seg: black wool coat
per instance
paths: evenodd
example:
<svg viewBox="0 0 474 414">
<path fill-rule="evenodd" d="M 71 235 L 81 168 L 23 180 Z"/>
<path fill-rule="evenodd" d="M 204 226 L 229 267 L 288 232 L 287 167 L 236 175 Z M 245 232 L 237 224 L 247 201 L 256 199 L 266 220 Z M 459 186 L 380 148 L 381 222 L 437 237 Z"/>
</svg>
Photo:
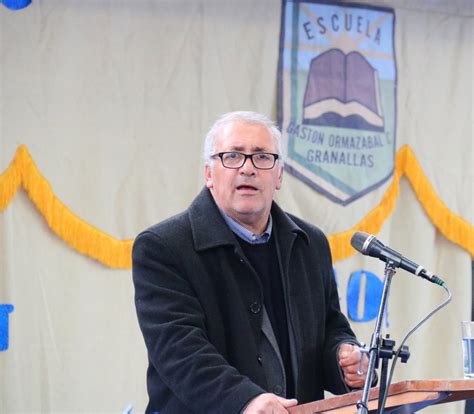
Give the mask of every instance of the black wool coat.
<svg viewBox="0 0 474 414">
<path fill-rule="evenodd" d="M 209 191 L 205 187 L 186 211 L 149 228 L 137 236 L 133 248 L 133 279 L 135 287 L 135 301 L 138 318 L 148 352 L 147 386 L 149 397 L 147 412 L 159 412 L 163 414 L 204 413 L 238 414 L 248 401 L 268 389 L 263 368 L 259 361 L 259 343 L 261 339 L 263 293 L 259 279 L 247 261 L 236 238 L 223 219 Z M 327 239 L 319 229 L 283 211 L 274 202 L 271 211 L 287 306 L 288 322 L 294 345 L 293 355 L 296 362 L 295 379 L 296 397 L 300 404 L 323 398 L 323 389 L 339 394 L 348 391 L 341 377 L 336 354 L 339 343 L 356 341 L 346 317 L 341 313 Z"/>
</svg>

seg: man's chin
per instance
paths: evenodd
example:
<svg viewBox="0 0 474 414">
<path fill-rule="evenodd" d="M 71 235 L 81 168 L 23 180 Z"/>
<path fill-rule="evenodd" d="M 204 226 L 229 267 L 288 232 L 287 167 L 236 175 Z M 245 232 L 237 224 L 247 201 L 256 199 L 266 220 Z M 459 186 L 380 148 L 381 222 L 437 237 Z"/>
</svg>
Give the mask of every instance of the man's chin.
<svg viewBox="0 0 474 414">
<path fill-rule="evenodd" d="M 254 206 L 245 205 L 247 206 L 239 206 L 235 208 L 233 212 L 236 217 L 239 221 L 243 221 L 248 222 L 258 220 L 262 218 L 266 214 L 266 210 L 261 206 L 257 206 L 253 205 Z"/>
<path fill-rule="evenodd" d="M 244 216 L 249 215 L 249 216 L 257 214 L 263 214 L 264 210 L 261 205 L 256 205 L 255 203 L 247 202 L 243 202 L 236 205 L 234 210 L 236 214 Z"/>
</svg>

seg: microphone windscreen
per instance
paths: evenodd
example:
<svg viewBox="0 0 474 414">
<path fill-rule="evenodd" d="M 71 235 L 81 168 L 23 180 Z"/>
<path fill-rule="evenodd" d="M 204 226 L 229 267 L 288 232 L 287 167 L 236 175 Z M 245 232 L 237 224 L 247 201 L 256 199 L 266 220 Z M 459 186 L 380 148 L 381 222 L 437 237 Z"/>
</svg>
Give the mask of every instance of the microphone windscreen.
<svg viewBox="0 0 474 414">
<path fill-rule="evenodd" d="M 351 239 L 351 243 L 352 247 L 358 251 L 363 254 L 367 254 L 366 248 L 364 248 L 364 245 L 369 237 L 371 237 L 371 235 L 367 233 L 363 232 L 358 232 L 354 233 Z"/>
</svg>

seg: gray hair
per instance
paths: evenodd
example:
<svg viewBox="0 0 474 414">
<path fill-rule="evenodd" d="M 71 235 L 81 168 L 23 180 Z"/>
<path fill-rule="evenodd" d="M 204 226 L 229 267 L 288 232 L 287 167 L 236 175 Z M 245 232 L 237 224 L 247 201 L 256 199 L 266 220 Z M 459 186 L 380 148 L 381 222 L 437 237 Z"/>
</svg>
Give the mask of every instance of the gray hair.
<svg viewBox="0 0 474 414">
<path fill-rule="evenodd" d="M 273 138 L 276 146 L 279 157 L 280 165 L 283 166 L 284 160 L 282 149 L 281 137 L 281 133 L 272 120 L 262 114 L 250 111 L 237 111 L 226 113 L 219 117 L 211 127 L 208 132 L 205 139 L 203 156 L 206 165 L 212 166 L 213 160 L 211 156 L 215 154 L 215 144 L 220 128 L 225 125 L 232 122 L 238 122 L 255 125 L 260 125 L 266 128 Z"/>
</svg>

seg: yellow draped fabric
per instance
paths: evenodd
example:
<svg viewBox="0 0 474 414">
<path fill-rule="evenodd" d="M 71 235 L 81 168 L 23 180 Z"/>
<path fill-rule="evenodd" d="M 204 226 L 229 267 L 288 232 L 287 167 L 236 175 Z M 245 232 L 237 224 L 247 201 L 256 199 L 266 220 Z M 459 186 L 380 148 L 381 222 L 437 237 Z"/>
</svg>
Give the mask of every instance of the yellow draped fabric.
<svg viewBox="0 0 474 414">
<path fill-rule="evenodd" d="M 18 148 L 13 160 L 8 168 L 0 177 L 0 212 L 6 208 L 20 186 L 24 189 L 52 230 L 56 234 L 71 247 L 81 253 L 89 256 L 112 268 L 131 268 L 131 254 L 132 240 L 119 240 L 92 226 L 76 215 L 60 200 L 56 197 L 49 183 L 40 173 L 26 147 L 22 145 Z"/>
<path fill-rule="evenodd" d="M 131 251 L 133 240 L 119 240 L 92 226 L 76 215 L 62 202 L 55 195 L 48 181 L 42 176 L 25 146 L 20 144 L 13 160 L 5 172 L 0 175 L 0 211 L 5 210 L 20 186 L 24 189 L 48 224 L 52 231 L 75 250 L 97 260 L 108 267 L 126 269 L 131 268 Z M 411 148 L 407 144 L 397 151 L 393 180 L 379 204 L 366 215 L 359 223 L 346 231 L 328 236 L 332 251 L 334 261 L 342 260 L 347 258 L 355 252 L 350 243 L 350 239 L 355 231 L 363 231 L 373 234 L 377 234 L 394 209 L 396 200 L 399 194 L 399 180 L 404 174 L 409 181 L 418 199 L 431 221 L 446 238 L 460 246 L 474 256 L 474 227 L 461 217 L 451 212 L 438 196 L 423 171 Z"/>
</svg>

